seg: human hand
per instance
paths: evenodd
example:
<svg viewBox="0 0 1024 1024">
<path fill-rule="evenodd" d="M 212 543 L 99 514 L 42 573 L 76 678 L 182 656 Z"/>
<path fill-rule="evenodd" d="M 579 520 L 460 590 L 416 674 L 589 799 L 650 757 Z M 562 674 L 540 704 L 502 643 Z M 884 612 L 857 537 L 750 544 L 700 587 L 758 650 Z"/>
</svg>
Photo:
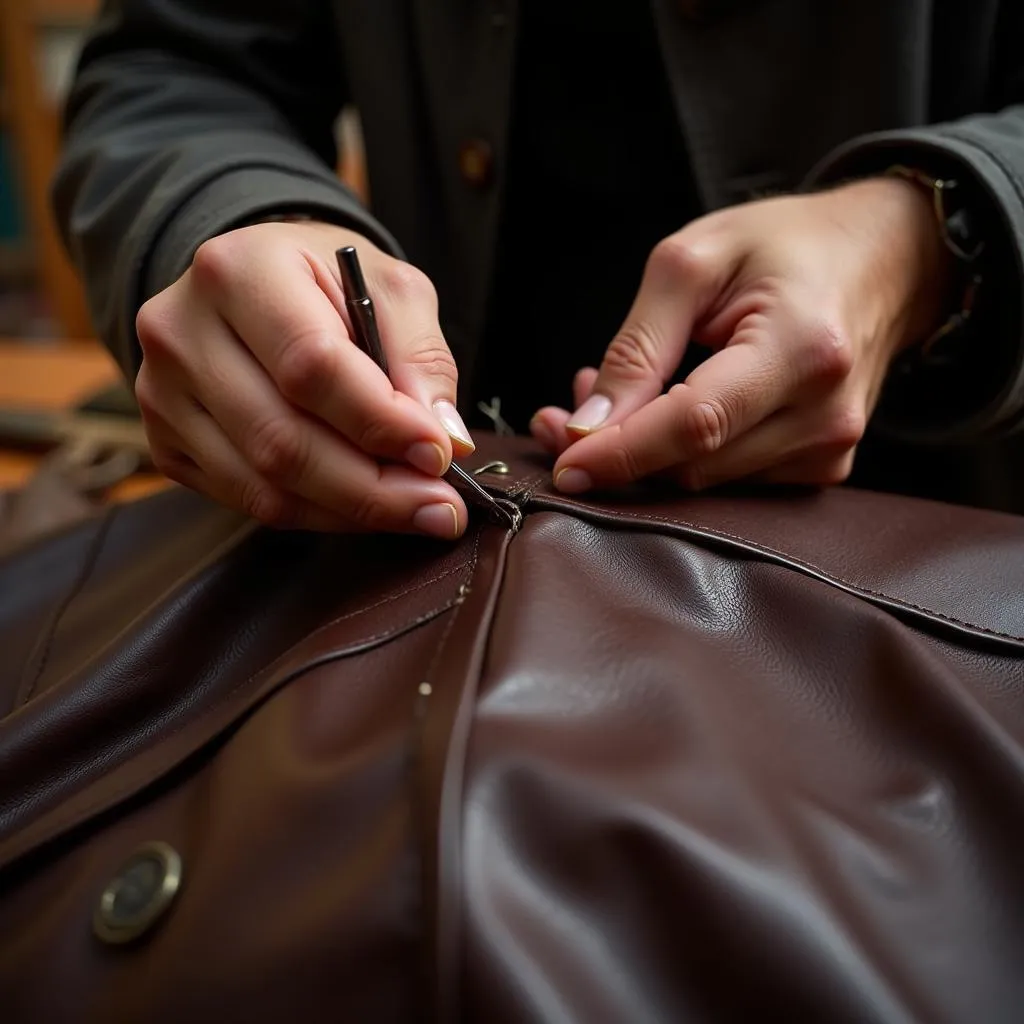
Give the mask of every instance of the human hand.
<svg viewBox="0 0 1024 1024">
<path fill-rule="evenodd" d="M 436 295 L 430 282 L 418 269 L 389 256 L 361 235 L 333 225 L 308 222 L 261 224 L 232 231 L 202 244 L 182 278 L 141 307 L 136 326 L 144 358 L 135 387 L 156 467 L 171 478 L 271 526 L 314 530 L 418 532 L 451 539 L 464 531 L 468 512 L 457 492 L 441 478 L 454 454 L 469 453 L 474 446 L 454 406 L 458 371 L 438 324 Z M 356 245 L 371 293 L 389 363 L 391 381 L 350 338 L 335 254 L 344 245 Z"/>
<path fill-rule="evenodd" d="M 693 491 L 746 476 L 778 483 L 827 484 L 845 480 L 894 355 L 905 345 L 926 338 L 938 324 L 948 286 L 949 262 L 927 194 L 906 180 L 887 177 L 862 181 L 817 194 L 770 199 L 717 212 L 699 220 L 661 242 L 653 251 L 629 316 L 607 350 L 600 370 L 585 367 L 575 378 L 576 413 L 548 407 L 536 413 L 531 432 L 559 457 L 554 472 L 556 487 L 568 493 L 618 486 L 647 476 L 667 474 Z M 690 340 L 710 346 L 715 352 L 682 383 L 663 393 Z"/>
</svg>

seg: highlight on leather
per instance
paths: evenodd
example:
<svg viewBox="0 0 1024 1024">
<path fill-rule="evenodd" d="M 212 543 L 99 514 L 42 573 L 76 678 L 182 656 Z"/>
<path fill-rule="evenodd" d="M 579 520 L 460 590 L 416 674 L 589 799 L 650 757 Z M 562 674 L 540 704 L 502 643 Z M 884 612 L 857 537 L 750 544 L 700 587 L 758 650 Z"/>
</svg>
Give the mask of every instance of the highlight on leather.
<svg viewBox="0 0 1024 1024">
<path fill-rule="evenodd" d="M 474 478 L 523 514 L 517 533 L 480 515 L 455 545 L 417 538 L 304 535 L 264 530 L 179 489 L 61 531 L 0 561 L 0 1003 L 5 1021 L 125 1024 L 218 1020 L 572 1022 L 652 1021 L 1015 1022 L 1022 1006 L 1024 786 L 1024 521 L 1015 517 L 839 488 L 819 493 L 673 498 L 650 489 L 572 501 L 550 489 L 550 464 L 528 441 L 484 438 L 466 470 L 504 462 L 508 471 Z"/>
</svg>

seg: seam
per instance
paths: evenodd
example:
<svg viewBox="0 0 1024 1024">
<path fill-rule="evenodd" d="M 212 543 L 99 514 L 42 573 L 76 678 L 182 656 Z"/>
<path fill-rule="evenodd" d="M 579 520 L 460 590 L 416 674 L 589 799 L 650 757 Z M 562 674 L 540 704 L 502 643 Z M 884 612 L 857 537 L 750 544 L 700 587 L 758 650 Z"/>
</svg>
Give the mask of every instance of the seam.
<svg viewBox="0 0 1024 1024">
<path fill-rule="evenodd" d="M 30 700 L 43 677 L 52 649 L 58 626 L 76 596 L 80 593 L 94 570 L 119 507 L 114 507 L 103 517 L 90 544 L 78 573 L 62 600 L 58 603 L 45 630 L 35 646 L 35 651 L 39 652 L 35 672 L 31 677 L 24 675 L 14 707 L 18 709 Z"/>
<path fill-rule="evenodd" d="M 532 497 L 536 490 L 547 478 L 547 473 L 526 475 L 517 479 L 506 491 L 507 497 L 517 502 L 527 503 Z"/>
<path fill-rule="evenodd" d="M 440 853 L 433 860 L 427 850 L 437 847 L 443 811 L 443 793 L 447 759 L 451 741 L 451 722 L 448 727 L 441 758 L 441 785 L 436 813 L 431 813 L 432 800 L 426 791 L 425 777 L 429 779 L 428 758 L 425 752 L 425 731 L 430 715 L 429 697 L 420 696 L 416 699 L 409 749 L 409 776 L 410 808 L 415 830 L 420 905 L 423 966 L 424 999 L 428 1002 L 434 1002 L 436 987 L 440 984 L 436 959 L 439 944 L 440 912 L 439 877 L 428 877 L 428 865 L 439 873 L 441 864 Z M 477 529 L 466 582 L 455 601 L 454 610 L 420 679 L 432 688 L 435 674 L 459 617 L 468 588 L 472 583 L 478 563 L 480 541 L 483 530 Z M 461 700 L 461 691 L 456 701 Z"/>
<path fill-rule="evenodd" d="M 435 669 L 455 623 L 458 617 L 458 611 L 464 602 L 464 593 L 460 593 L 454 600 L 455 612 L 439 640 L 429 664 L 420 681 L 429 681 Z M 467 568 L 466 577 L 471 580 L 478 560 L 480 536 L 481 531 L 477 530 L 472 551 L 469 559 L 462 565 Z"/>
<path fill-rule="evenodd" d="M 272 690 L 283 686 L 317 667 L 349 656 L 355 647 L 365 648 L 399 632 L 407 632 L 429 621 L 455 605 L 457 599 L 452 599 L 439 605 L 415 619 L 404 627 L 393 627 L 349 645 L 341 651 L 332 653 L 319 660 L 315 659 L 287 674 L 257 700 L 267 698 Z M 67 827 L 82 822 L 101 808 L 113 806 L 127 795 L 141 787 L 149 786 L 158 775 L 140 782 L 136 778 L 126 783 L 66 815 L 59 815 L 52 819 L 48 834 L 41 839 L 29 843 L 27 847 L 14 855 L 15 859 L 31 849 L 53 838 Z M 206 715 L 231 700 L 237 692 L 248 685 L 264 671 L 272 675 L 268 668 L 251 675 L 214 700 L 204 711 Z M 184 721 L 162 736 L 159 742 L 162 746 L 184 731 L 192 723 Z M 214 731 L 214 737 L 227 727 L 226 723 Z M 285 657 L 290 652 L 285 652 L 277 661 Z M 118 768 L 130 764 L 130 759 Z M 185 756 L 190 756 L 196 751 L 190 751 Z M 209 736 L 200 746 L 209 742 Z"/>
<path fill-rule="evenodd" d="M 371 604 L 337 617 L 319 627 L 281 655 L 275 661 L 287 656 L 300 643 L 305 643 L 314 637 L 340 623 L 367 613 L 390 603 L 416 591 L 423 589 L 448 576 L 453 575 L 475 564 L 475 550 L 469 559 L 426 580 L 418 583 Z"/>
<path fill-rule="evenodd" d="M 971 629 L 986 635 L 1024 643 L 1024 637 L 989 628 L 966 620 L 962 620 L 942 612 L 884 592 L 875 590 L 825 569 L 807 559 L 794 556 L 723 530 L 708 528 L 683 519 L 674 519 L 648 514 L 631 512 L 620 514 L 625 517 L 692 529 L 706 535 L 715 536 L 734 541 L 784 560 L 801 564 L 821 575 L 852 589 L 879 599 L 896 603 L 954 625 Z"/>
<path fill-rule="evenodd" d="M 548 477 L 548 473 L 540 473 L 531 478 L 527 483 L 524 491 L 520 499 L 524 504 L 529 502 L 533 497 L 537 489 L 547 481 Z"/>
</svg>

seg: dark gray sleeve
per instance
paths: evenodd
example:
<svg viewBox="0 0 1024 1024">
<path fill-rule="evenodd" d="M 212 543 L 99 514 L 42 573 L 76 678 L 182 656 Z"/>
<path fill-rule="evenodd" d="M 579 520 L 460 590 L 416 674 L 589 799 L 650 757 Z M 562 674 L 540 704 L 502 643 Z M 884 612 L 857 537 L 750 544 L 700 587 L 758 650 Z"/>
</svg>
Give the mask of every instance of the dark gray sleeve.
<svg viewBox="0 0 1024 1024">
<path fill-rule="evenodd" d="M 398 245 L 336 178 L 333 127 L 348 94 L 328 2 L 310 0 L 108 0 L 83 50 L 65 113 L 65 143 L 53 186 L 54 207 L 64 239 L 84 280 L 95 327 L 132 380 L 140 362 L 134 319 L 143 301 L 180 277 L 201 242 L 266 213 L 293 212 L 350 225 L 398 255 Z"/>
<path fill-rule="evenodd" d="M 1024 423 L 1024 52 L 1018 44 L 1024 28 L 1024 4 L 1014 0 L 1004 5 L 1000 35 L 1007 42 L 1004 52 L 991 69 L 991 112 L 915 129 L 883 132 L 855 139 L 830 154 L 811 172 L 807 184 L 815 186 L 884 171 L 895 162 L 916 167 L 936 176 L 957 180 L 987 242 L 981 266 L 983 283 L 970 325 L 946 341 L 934 360 L 916 360 L 912 355 L 897 364 L 884 393 L 877 418 L 882 429 L 909 441 L 945 443 L 975 442 L 1016 433 Z M 959 295 L 952 295 L 950 313 L 957 306 Z"/>
</svg>

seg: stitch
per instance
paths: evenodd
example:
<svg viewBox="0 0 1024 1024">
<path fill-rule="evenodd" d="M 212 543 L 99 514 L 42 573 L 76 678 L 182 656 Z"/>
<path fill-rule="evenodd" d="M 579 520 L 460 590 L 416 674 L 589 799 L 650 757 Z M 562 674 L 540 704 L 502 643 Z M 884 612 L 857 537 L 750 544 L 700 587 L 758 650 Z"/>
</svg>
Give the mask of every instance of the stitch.
<svg viewBox="0 0 1024 1024">
<path fill-rule="evenodd" d="M 458 616 L 459 611 L 464 602 L 461 596 L 455 603 L 455 611 L 442 636 L 427 669 L 423 674 L 421 681 L 429 681 L 438 663 L 440 656 Z M 477 530 L 467 572 L 467 583 L 471 581 L 477 564 L 481 531 Z"/>
<path fill-rule="evenodd" d="M 508 498 L 524 504 L 528 502 L 536 489 L 547 477 L 545 473 L 524 476 L 516 480 L 514 484 L 506 490 L 506 494 Z"/>
<path fill-rule="evenodd" d="M 661 523 L 671 526 L 688 528 L 704 534 L 731 540 L 756 549 L 766 554 L 803 565 L 828 579 L 862 593 L 891 602 L 949 623 L 974 630 L 987 635 L 1024 644 L 1024 637 L 991 629 L 969 621 L 962 620 L 930 608 L 858 584 L 837 575 L 805 559 L 797 558 L 765 545 L 754 543 L 747 539 L 731 533 L 698 525 L 690 521 L 640 513 L 619 513 L 628 518 Z M 577 507 L 584 511 L 588 508 L 582 504 Z"/>
<path fill-rule="evenodd" d="M 514 499 L 516 495 L 520 492 L 530 478 L 527 474 L 507 484 L 502 489 L 506 497 L 510 499 Z"/>
<path fill-rule="evenodd" d="M 409 632 L 457 605 L 455 600 L 450 600 L 425 613 L 405 626 L 384 631 L 353 644 L 349 644 L 344 651 L 336 652 L 320 661 L 304 665 L 287 674 L 265 693 L 257 698 L 257 703 L 267 698 L 274 689 L 284 686 L 317 667 L 346 657 L 349 650 L 356 646 L 364 648 L 386 639 L 399 632 Z M 111 807 L 135 790 L 149 786 L 156 777 L 140 783 L 135 779 L 89 803 L 79 810 L 53 819 L 50 828 L 34 840 L 29 842 L 27 849 L 47 841 L 69 825 L 82 822 L 99 809 L 105 806 Z M 204 711 L 205 716 L 228 701 L 240 690 L 263 674 L 271 675 L 274 668 L 286 655 L 282 655 L 275 663 L 238 684 L 219 697 Z M 184 721 L 159 739 L 159 745 L 164 745 L 192 724 Z M 121 770 L 132 763 L 132 757 L 115 770 Z M 20 851 L 15 846 L 14 859 L 26 851 Z M 214 736 L 224 729 L 226 724 L 215 731 Z M 199 745 L 209 741 L 210 736 Z M 168 771 L 167 766 L 160 771 Z"/>
<path fill-rule="evenodd" d="M 15 701 L 15 709 L 28 703 L 42 678 L 51 652 L 58 625 L 76 597 L 82 590 L 96 565 L 114 519 L 120 508 L 116 506 L 103 517 L 99 524 L 95 535 L 86 553 L 81 569 L 64 597 L 58 604 L 38 644 L 42 642 L 41 652 L 35 672 L 29 681 L 26 676 L 18 690 L 25 690 Z"/>
<path fill-rule="evenodd" d="M 452 614 L 441 636 L 428 666 L 417 685 L 419 697 L 415 702 L 404 766 L 410 812 L 414 825 L 415 870 L 418 897 L 417 914 L 425 923 L 431 920 L 431 904 L 427 895 L 428 887 L 433 891 L 437 882 L 427 876 L 424 851 L 435 838 L 433 831 L 423 820 L 425 816 L 422 811 L 422 777 L 426 771 L 426 761 L 424 749 L 425 729 L 430 707 L 429 698 L 435 688 L 430 682 L 465 603 L 463 590 L 468 593 L 478 561 L 481 531 L 477 529 L 467 577 L 462 586 Z M 431 946 L 426 925 L 421 925 L 426 949 Z"/>
<path fill-rule="evenodd" d="M 374 603 L 338 617 L 319 627 L 313 632 L 307 635 L 302 642 L 306 641 L 337 624 L 352 618 L 360 616 L 416 591 L 424 588 L 471 565 L 472 555 L 471 558 L 430 578 L 380 600 Z"/>
<path fill-rule="evenodd" d="M 307 640 L 339 623 L 366 613 L 418 590 L 458 572 L 469 564 L 467 560 L 428 579 L 370 605 L 345 614 L 326 623 L 305 638 Z M 239 537 L 247 532 L 258 532 L 259 526 L 253 521 L 247 521 L 226 540 L 215 549 L 200 565 L 200 569 L 216 561 L 223 551 L 232 548 Z M 166 590 L 175 591 L 187 579 L 196 572 L 196 566 L 178 577 Z M 123 630 L 113 638 L 96 653 L 97 658 L 116 644 L 125 631 Z M 297 643 L 283 653 L 275 662 L 287 656 L 298 645 Z M 153 605 L 140 614 L 145 615 Z"/>
<path fill-rule="evenodd" d="M 525 504 L 532 500 L 537 489 L 544 484 L 548 477 L 547 473 L 541 473 L 530 480 L 527 486 L 527 489 L 521 497 L 521 501 Z"/>
</svg>

